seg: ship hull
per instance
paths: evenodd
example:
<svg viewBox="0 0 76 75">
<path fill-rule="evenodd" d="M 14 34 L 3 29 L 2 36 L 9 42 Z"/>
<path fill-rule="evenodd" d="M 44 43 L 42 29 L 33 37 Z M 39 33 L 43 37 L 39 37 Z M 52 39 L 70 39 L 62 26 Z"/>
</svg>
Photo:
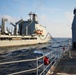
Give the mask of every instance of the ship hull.
<svg viewBox="0 0 76 75">
<path fill-rule="evenodd" d="M 31 36 L 23 36 L 25 37 L 19 36 L 4 36 L 6 37 L 2 36 L 0 38 L 9 38 L 9 37 L 13 39 L 14 40 L 0 40 L 0 48 L 5 47 L 3 48 L 8 47 L 21 46 L 25 46 L 38 44 L 41 43 L 45 43 L 49 42 L 50 38 L 48 35 L 44 40 L 44 37 L 42 37 L 36 36 L 32 38 Z M 21 39 L 22 38 L 24 39 Z"/>
</svg>

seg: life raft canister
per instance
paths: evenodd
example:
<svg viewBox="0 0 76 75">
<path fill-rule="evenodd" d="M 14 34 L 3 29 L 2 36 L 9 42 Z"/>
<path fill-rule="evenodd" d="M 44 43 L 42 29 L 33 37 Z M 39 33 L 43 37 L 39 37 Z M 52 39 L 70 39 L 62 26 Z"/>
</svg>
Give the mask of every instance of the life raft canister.
<svg viewBox="0 0 76 75">
<path fill-rule="evenodd" d="M 50 62 L 48 57 L 44 56 L 44 65 L 48 65 Z"/>
</svg>

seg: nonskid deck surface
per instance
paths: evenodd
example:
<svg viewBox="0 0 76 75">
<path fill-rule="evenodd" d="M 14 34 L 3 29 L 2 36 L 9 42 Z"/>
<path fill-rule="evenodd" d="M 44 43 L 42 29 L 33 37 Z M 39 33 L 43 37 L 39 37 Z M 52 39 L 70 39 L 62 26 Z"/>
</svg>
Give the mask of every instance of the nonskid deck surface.
<svg viewBox="0 0 76 75">
<path fill-rule="evenodd" d="M 70 57 L 61 58 L 58 64 L 53 72 L 53 74 L 48 74 L 51 75 L 76 75 L 76 51 L 71 51 L 71 57 L 72 55 L 71 59 Z M 68 57 L 68 54 L 67 55 Z"/>
<path fill-rule="evenodd" d="M 76 74 L 76 58 L 64 58 L 66 59 L 61 59 L 59 63 L 58 64 L 58 65 L 55 70 L 54 73 L 54 75 L 60 73 L 75 74 Z"/>
</svg>

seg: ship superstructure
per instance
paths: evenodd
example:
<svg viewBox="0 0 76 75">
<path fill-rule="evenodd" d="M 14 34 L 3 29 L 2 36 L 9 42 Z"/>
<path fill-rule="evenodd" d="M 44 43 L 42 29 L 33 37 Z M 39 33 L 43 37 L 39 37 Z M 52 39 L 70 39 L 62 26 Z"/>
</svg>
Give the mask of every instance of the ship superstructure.
<svg viewBox="0 0 76 75">
<path fill-rule="evenodd" d="M 23 46 L 27 45 L 31 45 L 41 43 L 45 43 L 49 41 L 50 40 L 50 36 L 49 33 L 47 33 L 46 29 L 47 28 L 38 23 L 37 15 L 32 13 L 29 13 L 30 18 L 26 21 L 25 21 L 22 19 L 15 23 L 16 24 L 11 23 L 9 24 L 13 25 L 14 29 L 13 35 L 12 36 L 12 31 L 11 33 L 8 29 L 6 34 L 5 29 L 5 21 L 6 21 L 8 20 L 3 18 L 2 21 L 2 25 L 0 26 L 1 30 L 0 34 L 1 32 L 0 37 L 0 47 L 15 46 L 20 46 L 25 45 Z"/>
<path fill-rule="evenodd" d="M 74 14 L 74 18 L 72 24 L 72 48 L 75 49 L 76 49 L 76 7 L 73 12 Z"/>
</svg>

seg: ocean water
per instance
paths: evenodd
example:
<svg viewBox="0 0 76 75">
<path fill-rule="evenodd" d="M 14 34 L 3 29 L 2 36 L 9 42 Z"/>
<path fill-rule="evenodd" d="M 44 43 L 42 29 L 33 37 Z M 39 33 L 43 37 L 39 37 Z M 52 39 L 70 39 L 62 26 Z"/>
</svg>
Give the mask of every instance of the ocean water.
<svg viewBox="0 0 76 75">
<path fill-rule="evenodd" d="M 16 61 L 21 60 L 30 59 L 34 58 L 39 57 L 46 54 L 47 53 L 48 53 L 54 50 L 58 50 L 58 51 L 62 49 L 63 46 L 68 47 L 69 41 L 71 46 L 71 38 L 53 38 L 50 42 L 49 40 L 49 43 L 45 44 L 40 44 L 32 46 L 23 47 L 15 48 L 17 47 L 13 48 L 10 48 L 6 50 L 7 49 L 3 50 L 0 50 L 4 52 L 1 53 L 0 51 L 0 63 L 11 61 Z M 36 67 L 36 63 L 35 65 L 36 62 L 32 63 L 34 62 L 26 62 L 28 63 L 23 62 L 22 63 L 8 64 L 4 65 L 0 65 L 0 75 L 6 75 L 12 73 L 21 71 L 26 70 L 29 68 L 31 68 L 31 69 Z M 25 74 L 17 74 L 20 75 L 35 75 L 35 73 L 27 74 L 23 73 Z M 70 39 L 70 41 L 68 40 Z"/>
</svg>

